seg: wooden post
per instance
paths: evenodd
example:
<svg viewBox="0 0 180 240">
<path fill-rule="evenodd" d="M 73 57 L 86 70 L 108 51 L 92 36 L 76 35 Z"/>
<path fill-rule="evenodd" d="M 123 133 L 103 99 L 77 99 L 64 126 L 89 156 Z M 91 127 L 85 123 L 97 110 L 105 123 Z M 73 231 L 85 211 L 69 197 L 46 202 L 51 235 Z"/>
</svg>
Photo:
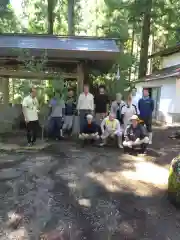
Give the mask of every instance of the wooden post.
<svg viewBox="0 0 180 240">
<path fill-rule="evenodd" d="M 3 96 L 4 104 L 7 105 L 9 104 L 9 78 L 3 78 Z"/>
<path fill-rule="evenodd" d="M 77 82 L 78 90 L 78 94 L 79 94 L 83 91 L 84 79 L 84 67 L 83 63 L 79 63 L 77 67 L 78 81 Z"/>
</svg>

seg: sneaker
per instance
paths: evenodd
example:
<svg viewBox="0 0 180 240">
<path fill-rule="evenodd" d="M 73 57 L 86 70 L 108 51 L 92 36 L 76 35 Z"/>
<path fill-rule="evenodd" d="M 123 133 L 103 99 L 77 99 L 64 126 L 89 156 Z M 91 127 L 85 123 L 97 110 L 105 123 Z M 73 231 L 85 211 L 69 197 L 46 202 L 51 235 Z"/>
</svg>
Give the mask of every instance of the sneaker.
<svg viewBox="0 0 180 240">
<path fill-rule="evenodd" d="M 123 149 L 123 145 L 121 144 L 120 144 L 117 146 L 121 149 Z"/>
<path fill-rule="evenodd" d="M 105 143 L 100 143 L 101 148 L 102 147 L 105 146 Z"/>
<path fill-rule="evenodd" d="M 152 141 L 150 139 L 149 144 L 150 145 L 152 145 Z"/>
<path fill-rule="evenodd" d="M 32 143 L 28 143 L 27 146 L 28 147 L 32 147 Z"/>
</svg>

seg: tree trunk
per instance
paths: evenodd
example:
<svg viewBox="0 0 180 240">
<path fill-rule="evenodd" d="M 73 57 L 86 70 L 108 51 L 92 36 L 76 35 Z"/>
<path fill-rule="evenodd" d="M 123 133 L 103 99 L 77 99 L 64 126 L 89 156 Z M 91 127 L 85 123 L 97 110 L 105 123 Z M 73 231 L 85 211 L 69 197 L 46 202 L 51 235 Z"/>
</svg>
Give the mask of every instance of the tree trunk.
<svg viewBox="0 0 180 240">
<path fill-rule="evenodd" d="M 135 34 L 135 24 L 133 24 L 132 40 L 131 45 L 131 58 L 133 58 L 134 48 Z M 129 83 L 131 80 L 132 68 L 132 64 L 131 67 L 129 69 Z"/>
<path fill-rule="evenodd" d="M 146 5 L 143 18 L 141 38 L 141 48 L 140 55 L 139 72 L 139 78 L 142 78 L 146 76 L 147 67 L 148 59 L 148 54 L 149 38 L 150 34 L 151 18 L 152 0 L 146 0 Z"/>
<path fill-rule="evenodd" d="M 53 30 L 54 20 L 54 16 L 53 12 L 54 8 L 54 2 L 56 1 L 52 0 L 48 0 L 48 34 L 53 34 Z"/>
<path fill-rule="evenodd" d="M 73 34 L 74 36 L 74 0 L 68 0 L 68 35 L 72 36 Z"/>
</svg>

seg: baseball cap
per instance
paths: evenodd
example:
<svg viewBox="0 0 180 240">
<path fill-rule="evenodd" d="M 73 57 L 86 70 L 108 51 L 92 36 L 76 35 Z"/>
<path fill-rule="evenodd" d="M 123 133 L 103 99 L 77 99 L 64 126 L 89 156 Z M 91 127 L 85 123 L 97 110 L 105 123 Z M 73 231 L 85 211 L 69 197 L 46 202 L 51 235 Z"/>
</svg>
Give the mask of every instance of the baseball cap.
<svg viewBox="0 0 180 240">
<path fill-rule="evenodd" d="M 137 115 L 133 115 L 130 119 L 131 120 L 139 120 L 138 116 Z"/>
<path fill-rule="evenodd" d="M 89 114 L 85 117 L 89 120 L 92 120 L 93 118 L 94 117 L 90 114 Z"/>
</svg>

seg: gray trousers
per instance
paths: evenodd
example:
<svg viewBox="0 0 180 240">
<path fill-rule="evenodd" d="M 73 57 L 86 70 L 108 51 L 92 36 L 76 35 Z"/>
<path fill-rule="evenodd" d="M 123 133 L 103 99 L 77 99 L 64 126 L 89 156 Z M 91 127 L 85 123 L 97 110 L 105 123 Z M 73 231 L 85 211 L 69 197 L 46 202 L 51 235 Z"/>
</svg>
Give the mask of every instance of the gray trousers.
<svg viewBox="0 0 180 240">
<path fill-rule="evenodd" d="M 65 116 L 64 121 L 63 129 L 69 130 L 72 129 L 74 116 L 72 115 L 70 116 Z"/>
<path fill-rule="evenodd" d="M 85 109 L 79 111 L 80 116 L 79 114 L 80 120 L 80 131 L 82 132 L 83 131 L 83 127 L 86 120 L 86 115 L 88 114 L 92 114 L 92 111 L 90 110 L 83 110 Z"/>
</svg>

